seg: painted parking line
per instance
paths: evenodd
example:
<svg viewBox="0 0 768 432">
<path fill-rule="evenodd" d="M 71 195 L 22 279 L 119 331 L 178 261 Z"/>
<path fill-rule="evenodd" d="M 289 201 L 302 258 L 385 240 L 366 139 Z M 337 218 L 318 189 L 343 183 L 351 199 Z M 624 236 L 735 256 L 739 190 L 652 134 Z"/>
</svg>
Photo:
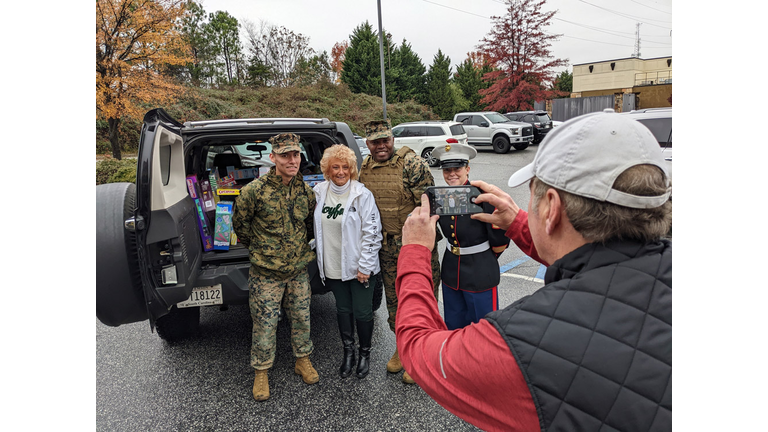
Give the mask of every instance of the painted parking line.
<svg viewBox="0 0 768 432">
<path fill-rule="evenodd" d="M 518 278 L 534 282 L 540 283 L 544 282 L 543 278 L 546 271 L 546 267 L 541 264 L 539 268 L 535 277 L 531 277 L 518 274 L 510 273 L 506 273 L 510 270 L 524 263 L 528 262 L 531 258 L 527 256 L 516 260 L 500 267 L 501 276 Z"/>
<path fill-rule="evenodd" d="M 500 273 L 504 274 L 505 273 L 513 268 L 514 268 L 530 260 L 531 258 L 527 256 L 524 257 L 516 260 L 500 267 Z"/>
</svg>

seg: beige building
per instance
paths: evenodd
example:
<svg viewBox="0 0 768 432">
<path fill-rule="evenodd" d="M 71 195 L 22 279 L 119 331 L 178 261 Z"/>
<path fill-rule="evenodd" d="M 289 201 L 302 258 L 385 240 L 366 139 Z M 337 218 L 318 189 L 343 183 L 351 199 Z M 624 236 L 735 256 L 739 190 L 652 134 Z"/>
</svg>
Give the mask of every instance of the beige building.
<svg viewBox="0 0 768 432">
<path fill-rule="evenodd" d="M 628 58 L 573 65 L 573 90 L 571 97 L 583 97 L 626 94 L 631 93 L 637 95 L 638 108 L 667 107 L 671 106 L 669 99 L 672 93 L 672 56 L 648 59 Z"/>
</svg>

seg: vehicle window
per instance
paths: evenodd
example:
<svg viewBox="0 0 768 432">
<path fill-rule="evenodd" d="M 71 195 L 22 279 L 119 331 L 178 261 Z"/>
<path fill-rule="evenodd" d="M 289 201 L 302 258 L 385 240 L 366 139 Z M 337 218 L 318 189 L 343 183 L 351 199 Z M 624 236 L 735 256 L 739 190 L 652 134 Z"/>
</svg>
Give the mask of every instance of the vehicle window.
<svg viewBox="0 0 768 432">
<path fill-rule="evenodd" d="M 518 115 L 512 114 L 505 114 L 505 117 L 512 121 L 518 121 Z"/>
<path fill-rule="evenodd" d="M 392 129 L 393 136 L 395 137 L 399 137 L 404 136 L 405 127 L 396 127 Z"/>
<path fill-rule="evenodd" d="M 483 122 L 487 120 L 481 116 L 475 115 L 476 116 L 472 116 L 471 123 L 469 124 L 473 125 L 478 126 Z"/>
<path fill-rule="evenodd" d="M 540 114 L 538 115 L 537 116 L 538 120 L 536 121 L 543 123 L 548 123 L 552 120 L 551 119 L 548 114 Z"/>
<path fill-rule="evenodd" d="M 506 123 L 510 121 L 508 118 L 498 113 L 492 112 L 494 113 L 491 113 L 485 114 L 489 121 L 493 123 Z"/>
<path fill-rule="evenodd" d="M 450 126 L 450 130 L 452 135 L 461 135 L 466 134 L 465 130 L 461 124 L 456 124 L 458 125 L 454 125 Z"/>
<path fill-rule="evenodd" d="M 426 128 L 425 126 L 426 132 L 426 136 L 440 136 L 444 135 L 443 129 L 441 127 L 437 126 L 427 126 Z"/>
<path fill-rule="evenodd" d="M 426 136 L 426 128 L 424 127 L 417 127 L 413 126 L 411 127 L 407 127 L 406 130 L 407 128 L 406 136 L 411 137 L 421 137 Z"/>
<path fill-rule="evenodd" d="M 466 124 L 471 124 L 471 116 L 467 115 L 456 116 L 457 121 Z"/>
<path fill-rule="evenodd" d="M 530 114 L 529 114 L 525 116 L 524 115 L 523 121 L 526 122 L 535 122 L 534 116 Z"/>
<path fill-rule="evenodd" d="M 654 136 L 661 145 L 665 145 L 671 143 L 672 125 L 672 118 L 658 118 L 656 119 L 636 119 L 641 123 L 647 127 L 652 132 Z"/>
</svg>

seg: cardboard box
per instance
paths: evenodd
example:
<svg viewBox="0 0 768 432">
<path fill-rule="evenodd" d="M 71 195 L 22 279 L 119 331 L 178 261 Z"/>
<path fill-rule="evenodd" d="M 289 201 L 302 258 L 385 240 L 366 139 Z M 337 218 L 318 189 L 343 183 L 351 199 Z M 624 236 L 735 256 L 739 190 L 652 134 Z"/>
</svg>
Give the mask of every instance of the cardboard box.
<svg viewBox="0 0 768 432">
<path fill-rule="evenodd" d="M 216 205 L 216 215 L 213 245 L 214 250 L 229 250 L 231 240 L 232 226 L 232 216 L 233 206 L 231 202 L 226 202 L 222 201 Z"/>
<path fill-rule="evenodd" d="M 240 189 L 228 188 L 221 188 L 217 190 L 217 194 L 221 197 L 222 196 L 239 196 L 240 192 Z"/>
</svg>

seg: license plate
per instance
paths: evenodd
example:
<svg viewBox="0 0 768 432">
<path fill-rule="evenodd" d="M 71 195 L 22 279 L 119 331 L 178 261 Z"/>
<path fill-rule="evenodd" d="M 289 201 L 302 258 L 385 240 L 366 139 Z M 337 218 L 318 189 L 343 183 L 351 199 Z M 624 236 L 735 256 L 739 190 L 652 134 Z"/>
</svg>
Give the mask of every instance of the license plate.
<svg viewBox="0 0 768 432">
<path fill-rule="evenodd" d="M 175 305 L 180 308 L 194 307 L 212 305 L 223 304 L 222 288 L 220 283 L 213 286 L 199 287 L 193 288 L 191 295 L 188 299 Z"/>
</svg>

